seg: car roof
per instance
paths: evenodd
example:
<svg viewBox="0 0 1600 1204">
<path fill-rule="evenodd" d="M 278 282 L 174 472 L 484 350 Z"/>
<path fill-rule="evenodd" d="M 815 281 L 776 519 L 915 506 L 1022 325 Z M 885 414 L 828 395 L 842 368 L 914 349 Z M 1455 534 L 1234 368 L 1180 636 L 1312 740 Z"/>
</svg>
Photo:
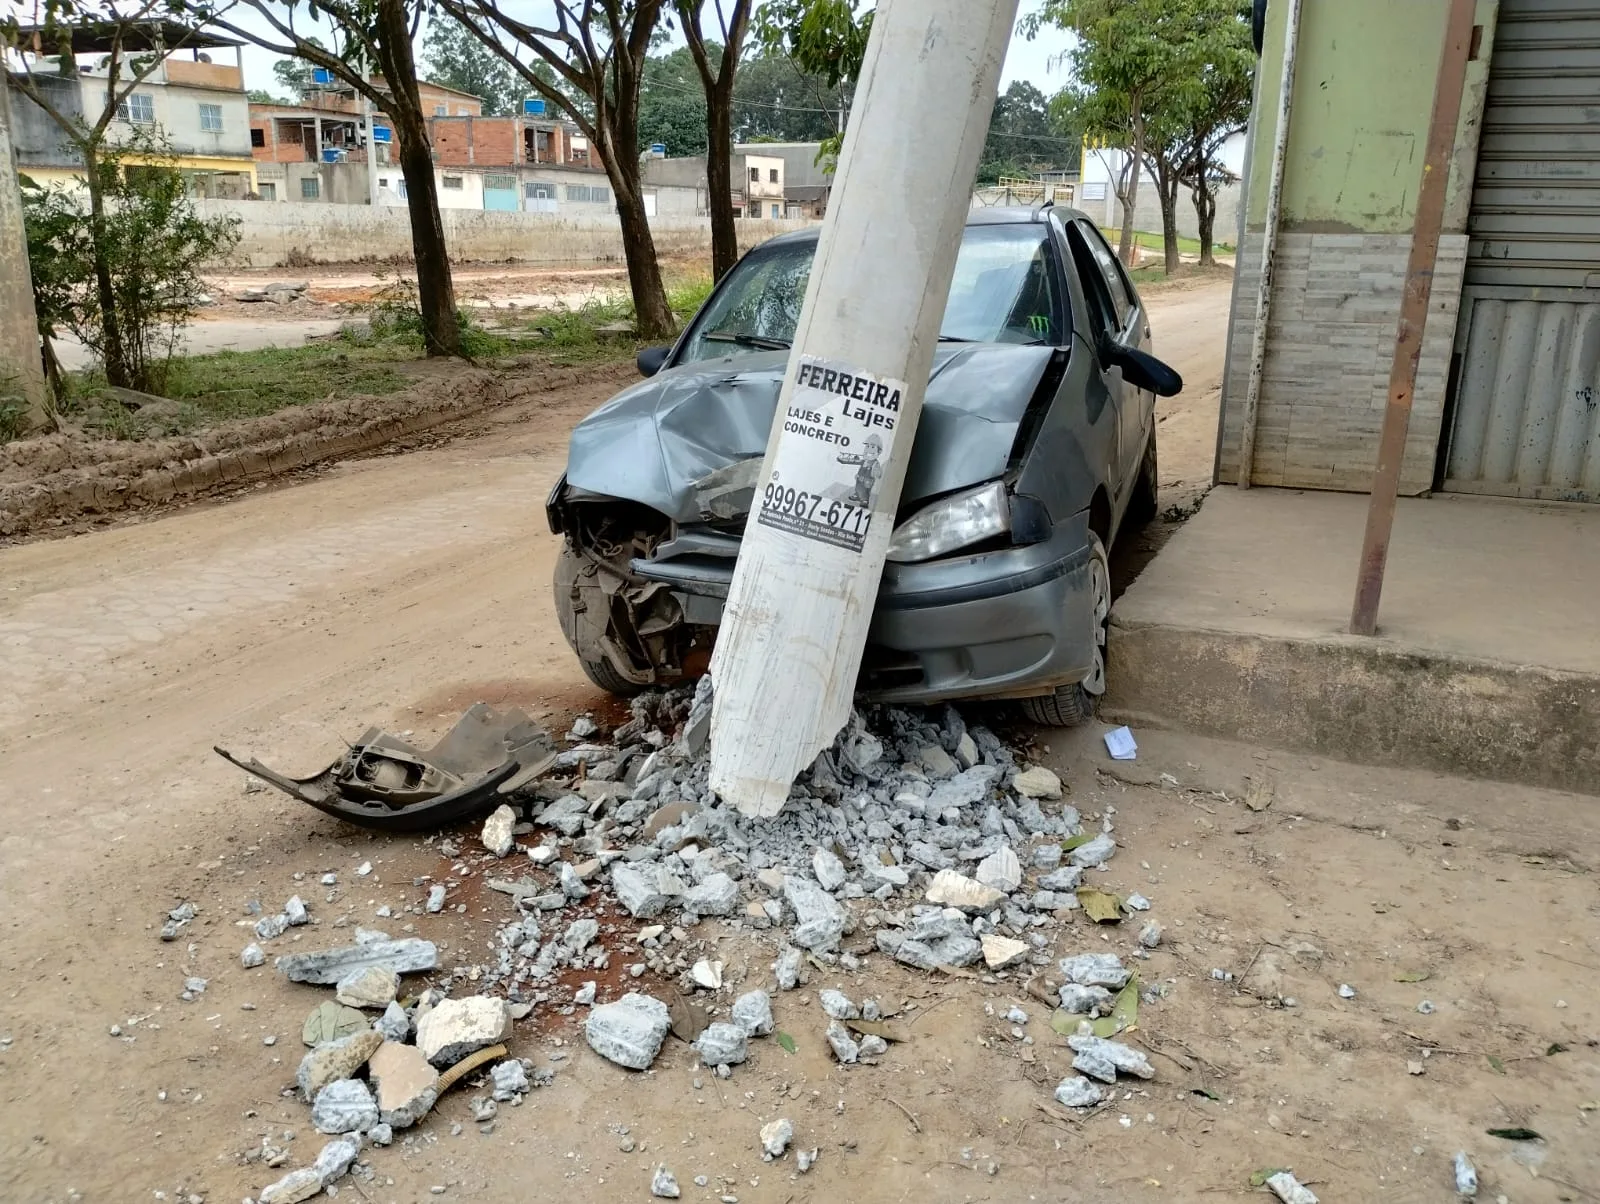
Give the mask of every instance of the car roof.
<svg viewBox="0 0 1600 1204">
<path fill-rule="evenodd" d="M 1056 213 L 1066 220 L 1080 219 L 1091 220 L 1085 213 L 1065 206 L 1047 206 L 1027 207 L 1013 206 L 1009 207 L 987 207 L 970 210 L 965 221 L 966 227 L 1011 224 L 1041 224 L 1047 221 L 1050 213 Z M 775 247 L 817 241 L 820 231 L 820 222 L 805 228 L 776 236 L 759 245 L 765 247 Z"/>
</svg>

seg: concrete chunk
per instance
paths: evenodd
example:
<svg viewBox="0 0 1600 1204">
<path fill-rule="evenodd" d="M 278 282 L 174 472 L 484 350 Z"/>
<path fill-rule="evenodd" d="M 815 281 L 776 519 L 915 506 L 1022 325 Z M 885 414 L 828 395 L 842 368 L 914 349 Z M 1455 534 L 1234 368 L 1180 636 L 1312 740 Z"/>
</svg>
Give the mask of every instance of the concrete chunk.
<svg viewBox="0 0 1600 1204">
<path fill-rule="evenodd" d="M 325 1186 L 334 1182 L 348 1172 L 360 1153 L 360 1135 L 349 1135 L 326 1143 L 315 1159 L 313 1166 L 320 1174 Z"/>
<path fill-rule="evenodd" d="M 380 1018 L 374 1022 L 372 1027 L 390 1041 L 403 1042 L 409 1036 L 411 1024 L 410 1018 L 405 1009 L 396 1001 L 391 1001 Z"/>
<path fill-rule="evenodd" d="M 383 1044 L 373 1055 L 369 1064 L 369 1073 L 381 1122 L 397 1129 L 407 1128 L 421 1120 L 433 1107 L 437 1098 L 438 1073 L 419 1048 L 390 1041 Z"/>
<path fill-rule="evenodd" d="M 258 1198 L 260 1204 L 300 1204 L 321 1192 L 323 1185 L 321 1173 L 314 1167 L 306 1167 L 291 1172 L 262 1190 Z"/>
<path fill-rule="evenodd" d="M 787 1149 L 793 1138 L 793 1123 L 785 1118 L 779 1118 L 763 1126 L 760 1131 L 760 1139 L 762 1146 L 764 1161 L 771 1161 L 781 1157 Z"/>
<path fill-rule="evenodd" d="M 630 992 L 618 1001 L 593 1008 L 585 1020 L 585 1036 L 592 1049 L 606 1059 L 628 1068 L 638 1070 L 648 1069 L 659 1051 L 671 1024 L 667 1005 L 652 997 Z"/>
<path fill-rule="evenodd" d="M 1059 966 L 1061 973 L 1069 982 L 1084 986 L 1099 986 L 1119 991 L 1131 977 L 1131 971 L 1123 966 L 1117 955 L 1106 953 L 1088 953 L 1061 959 Z"/>
<path fill-rule="evenodd" d="M 1016 854 L 1010 847 L 1004 847 L 980 861 L 974 872 L 974 878 L 981 884 L 1008 895 L 1017 890 L 1022 882 L 1022 867 Z"/>
<path fill-rule="evenodd" d="M 843 933 L 848 916 L 842 906 L 815 882 L 808 878 L 790 876 L 785 878 L 784 889 L 785 899 L 796 914 L 797 923 L 791 935 L 793 942 L 801 947 L 816 950 L 830 948 L 837 944 Z"/>
<path fill-rule="evenodd" d="M 1061 1008 L 1068 1013 L 1092 1016 L 1102 1015 L 1110 1011 L 1114 998 L 1111 992 L 1102 986 L 1086 986 L 1075 983 L 1067 983 L 1060 988 L 1059 995 Z"/>
<path fill-rule="evenodd" d="M 1092 1106 L 1100 1102 L 1103 1097 L 1102 1089 L 1081 1075 L 1074 1075 L 1063 1080 L 1056 1089 L 1054 1094 L 1057 1101 L 1067 1107 L 1080 1108 Z"/>
<path fill-rule="evenodd" d="M 840 991 L 832 989 L 824 989 L 818 995 L 819 1004 L 826 1015 L 833 1019 L 840 1020 L 858 1019 L 861 1015 L 859 1007 Z"/>
<path fill-rule="evenodd" d="M 985 934 L 980 942 L 985 963 L 988 968 L 997 970 L 1011 967 L 1024 960 L 1029 952 L 1029 946 L 1024 942 L 1000 936 L 996 934 Z"/>
<path fill-rule="evenodd" d="M 913 754 L 912 761 L 921 766 L 931 779 L 939 780 L 954 777 L 958 771 L 958 765 L 952 756 L 941 747 L 936 745 L 927 745 L 919 749 Z"/>
<path fill-rule="evenodd" d="M 619 902 L 636 918 L 649 918 L 659 915 L 666 907 L 669 898 L 660 890 L 660 873 L 656 867 L 641 869 L 619 861 L 612 868 L 612 888 Z"/>
<path fill-rule="evenodd" d="M 319 1092 L 330 1083 L 352 1077 L 384 1043 L 381 1034 L 368 1029 L 341 1040 L 322 1044 L 308 1052 L 302 1060 L 297 1071 L 297 1082 L 303 1098 L 308 1102 L 314 1101 Z"/>
<path fill-rule="evenodd" d="M 500 859 L 507 856 L 514 846 L 514 829 L 517 819 L 515 810 L 508 805 L 502 804 L 487 818 L 482 829 L 481 838 L 484 847 Z"/>
<path fill-rule="evenodd" d="M 252 942 L 244 947 L 240 956 L 241 966 L 246 969 L 258 967 L 265 963 L 265 954 L 260 945 Z"/>
<path fill-rule="evenodd" d="M 1089 1035 L 1068 1037 L 1068 1044 L 1080 1057 L 1107 1061 L 1119 1072 L 1146 1080 L 1155 1078 L 1155 1070 L 1144 1053 L 1120 1042 L 1104 1039 Z M 1081 1070 L 1076 1058 L 1073 1065 Z M 1103 1081 L 1114 1081 L 1114 1076 Z"/>
<path fill-rule="evenodd" d="M 526 1070 L 520 1060 L 510 1059 L 496 1064 L 491 1071 L 494 1099 L 501 1102 L 507 1102 L 526 1093 L 531 1089 Z"/>
<path fill-rule="evenodd" d="M 970 913 L 989 911 L 1003 901 L 1005 895 L 1001 892 L 949 869 L 941 869 L 935 876 L 928 889 L 926 897 L 930 902 L 949 907 L 955 907 Z"/>
<path fill-rule="evenodd" d="M 736 1023 L 716 1022 L 709 1025 L 694 1042 L 694 1046 L 702 1062 L 709 1067 L 743 1063 L 748 1058 L 748 1041 L 746 1031 Z"/>
<path fill-rule="evenodd" d="M 812 861 L 812 868 L 817 881 L 822 888 L 830 893 L 839 889 L 848 877 L 844 864 L 832 850 L 825 848 L 817 848 L 813 854 Z"/>
<path fill-rule="evenodd" d="M 1094 867 L 1104 864 L 1114 854 L 1116 847 L 1115 841 L 1109 834 L 1101 833 L 1089 841 L 1071 850 L 1067 857 L 1074 866 L 1086 868 Z"/>
<path fill-rule="evenodd" d="M 776 981 L 779 988 L 786 991 L 795 989 L 798 984 L 803 962 L 803 955 L 800 949 L 787 945 L 779 954 L 774 967 Z"/>
<path fill-rule="evenodd" d="M 336 1000 L 341 1004 L 356 1008 L 384 1009 L 394 1002 L 398 993 L 400 978 L 394 970 L 385 966 L 370 966 L 353 971 L 339 980 L 336 991 Z"/>
<path fill-rule="evenodd" d="M 771 1034 L 774 1030 L 775 1024 L 769 994 L 763 990 L 753 990 L 742 995 L 735 1001 L 730 1012 L 730 1019 L 750 1036 L 763 1036 Z"/>
<path fill-rule="evenodd" d="M 726 916 L 732 914 L 738 907 L 740 897 L 739 886 L 727 873 L 715 872 L 708 875 L 702 882 L 686 891 L 682 900 L 682 906 L 686 911 L 702 916 Z"/>
<path fill-rule="evenodd" d="M 486 996 L 472 996 L 461 999 L 446 999 L 427 1012 L 417 1023 L 416 1046 L 435 1067 L 446 1068 L 469 1054 L 510 1037 L 512 1023 L 509 1004 L 505 1000 Z"/>
<path fill-rule="evenodd" d="M 1012 786 L 1017 792 L 1027 798 L 1055 800 L 1061 798 L 1063 793 L 1062 784 L 1058 776 L 1049 769 L 1042 767 L 1035 767 L 1015 773 L 1012 780 Z"/>
<path fill-rule="evenodd" d="M 311 1117 L 313 1126 L 321 1133 L 338 1134 L 367 1130 L 379 1122 L 378 1109 L 365 1083 L 355 1079 L 343 1079 L 328 1084 L 317 1095 L 312 1107 Z"/>
<path fill-rule="evenodd" d="M 413 938 L 398 940 L 381 940 L 314 952 L 281 956 L 275 964 L 291 981 L 333 986 L 352 972 L 369 967 L 384 967 L 400 974 L 433 970 L 437 964 L 437 948 L 432 942 Z"/>
<path fill-rule="evenodd" d="M 860 1047 L 845 1027 L 837 1021 L 832 1021 L 825 1033 L 829 1045 L 839 1062 L 846 1064 L 856 1063 L 860 1054 Z"/>
</svg>

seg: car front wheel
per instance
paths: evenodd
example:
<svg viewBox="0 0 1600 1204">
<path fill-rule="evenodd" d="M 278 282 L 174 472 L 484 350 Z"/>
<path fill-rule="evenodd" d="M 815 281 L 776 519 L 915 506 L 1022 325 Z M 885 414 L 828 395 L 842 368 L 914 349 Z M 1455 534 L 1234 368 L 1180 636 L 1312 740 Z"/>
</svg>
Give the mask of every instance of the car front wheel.
<svg viewBox="0 0 1600 1204">
<path fill-rule="evenodd" d="M 1079 682 L 1058 687 L 1052 694 L 1022 700 L 1023 713 L 1033 722 L 1046 726 L 1066 727 L 1079 725 L 1092 718 L 1106 685 L 1106 662 L 1105 655 L 1108 619 L 1111 606 L 1111 588 L 1109 562 L 1105 548 L 1099 536 L 1090 532 L 1089 584 L 1093 630 L 1093 666 L 1087 676 Z"/>
</svg>

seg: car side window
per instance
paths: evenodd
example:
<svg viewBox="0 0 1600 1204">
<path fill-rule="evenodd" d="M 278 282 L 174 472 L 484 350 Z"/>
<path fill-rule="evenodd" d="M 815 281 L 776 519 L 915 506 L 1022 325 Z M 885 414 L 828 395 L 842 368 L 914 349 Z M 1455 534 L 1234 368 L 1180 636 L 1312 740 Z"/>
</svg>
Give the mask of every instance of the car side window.
<svg viewBox="0 0 1600 1204">
<path fill-rule="evenodd" d="M 1080 227 L 1080 223 L 1074 222 L 1067 227 L 1067 240 L 1073 262 L 1096 328 L 1094 342 L 1097 347 L 1100 337 L 1114 336 L 1121 330 L 1121 322 L 1092 249 L 1092 245 Z"/>
<path fill-rule="evenodd" d="M 1119 331 L 1125 327 L 1134 303 L 1119 263 L 1098 229 L 1087 223 L 1080 221 L 1075 223 L 1080 229 L 1104 281 L 1117 316 L 1115 327 Z"/>
</svg>

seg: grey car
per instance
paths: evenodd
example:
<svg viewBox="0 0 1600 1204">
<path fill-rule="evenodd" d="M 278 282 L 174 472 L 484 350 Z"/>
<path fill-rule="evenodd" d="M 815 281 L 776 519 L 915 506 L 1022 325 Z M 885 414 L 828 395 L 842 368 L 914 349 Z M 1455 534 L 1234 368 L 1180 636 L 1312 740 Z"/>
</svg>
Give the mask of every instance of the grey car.
<svg viewBox="0 0 1600 1204">
<path fill-rule="evenodd" d="M 1088 718 L 1105 686 L 1105 627 L 1111 601 L 1108 550 L 1119 531 L 1153 518 L 1158 502 L 1154 396 L 1178 393 L 1182 379 L 1149 353 L 1151 328 L 1136 289 L 1089 218 L 1070 209 L 975 210 L 966 224 L 858 684 L 870 698 L 916 704 L 955 699 L 1019 699 L 1034 721 L 1062 726 Z M 625 390 L 574 428 L 566 471 L 547 503 L 551 530 L 566 537 L 553 584 L 562 629 L 589 678 L 621 695 L 703 674 L 730 583 L 817 244 L 815 229 L 776 237 L 753 250 L 724 278 L 674 345 L 639 354 L 644 381 Z"/>
</svg>

